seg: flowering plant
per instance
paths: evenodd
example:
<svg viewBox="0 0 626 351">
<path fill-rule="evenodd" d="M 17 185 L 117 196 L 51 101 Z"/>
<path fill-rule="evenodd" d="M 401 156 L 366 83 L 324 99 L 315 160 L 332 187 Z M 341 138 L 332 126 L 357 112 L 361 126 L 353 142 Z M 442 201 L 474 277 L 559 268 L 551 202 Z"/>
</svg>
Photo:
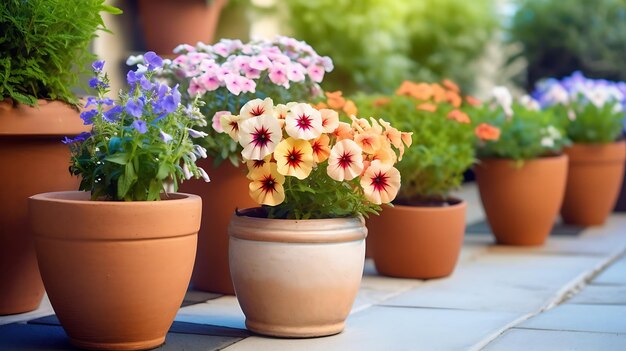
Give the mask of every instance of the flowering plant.
<svg viewBox="0 0 626 351">
<path fill-rule="evenodd" d="M 359 96 L 355 98 L 360 112 L 365 115 L 375 114 L 389 120 L 397 127 L 414 133 L 415 141 L 406 157 L 398 167 L 402 177 L 402 186 L 396 203 L 412 205 L 438 204 L 446 200 L 451 190 L 461 185 L 463 174 L 475 161 L 475 145 L 476 140 L 498 140 L 498 129 L 485 124 L 480 126 L 463 110 L 472 105 L 477 105 L 479 101 L 469 96 L 463 96 L 455 83 L 444 79 L 441 84 L 417 83 L 405 80 L 396 91 L 394 96 Z M 485 127 L 494 128 L 492 133 L 485 133 Z"/>
<path fill-rule="evenodd" d="M 625 119 L 624 110 L 626 106 L 626 82 L 611 82 L 606 80 L 586 78 L 581 72 L 575 72 L 570 76 L 559 80 L 552 78 L 538 82 L 532 96 L 537 99 L 542 107 L 554 109 L 566 130 L 568 136 L 572 141 L 582 143 L 609 143 L 615 141 L 621 134 Z"/>
<path fill-rule="evenodd" d="M 109 89 L 109 78 L 102 72 L 104 61 L 96 61 L 93 65 L 95 76 L 88 84 L 98 90 L 98 97 L 88 97 L 85 108 L 92 107 L 79 115 L 86 125 L 93 125 L 90 133 L 83 132 L 74 139 L 65 138 L 64 143 L 69 144 L 71 153 L 70 173 L 81 176 L 80 190 L 90 191 L 92 199 L 135 201 L 159 200 L 166 184 L 172 183 L 175 191 L 179 180 L 201 177 L 210 181 L 204 170 L 196 166 L 195 162 L 198 157 L 207 157 L 204 148 L 193 144 L 190 137 L 202 137 L 206 134 L 193 129 L 207 124 L 195 102 L 186 107 L 180 104 L 181 97 L 177 86 L 171 88 L 164 84 L 150 82 L 151 77 L 162 64 L 162 59 L 152 52 L 144 54 L 146 72 L 128 71 L 127 78 L 130 89 L 126 92 L 120 92 L 120 102 L 115 102 L 106 96 Z"/>
<path fill-rule="evenodd" d="M 478 153 L 479 157 L 509 158 L 521 162 L 527 159 L 559 154 L 564 146 L 568 145 L 570 142 L 551 110 L 541 110 L 538 102 L 527 95 L 522 97 L 516 102 L 507 88 L 503 87 L 495 87 L 491 97 L 487 103 L 473 108 L 470 112 L 477 120 L 490 124 L 500 129 L 500 138 L 496 140 L 485 140 L 478 143 Z M 480 133 L 487 135 L 496 132 L 490 127 L 482 124 L 478 126 Z"/>
<path fill-rule="evenodd" d="M 325 73 L 333 69 L 332 59 L 319 56 L 312 47 L 303 42 L 291 38 L 278 36 L 273 40 L 259 40 L 244 44 L 240 41 L 224 39 L 213 45 L 198 43 L 195 47 L 188 45 L 181 45 L 174 50 L 180 55 L 170 62 L 166 63 L 159 76 L 167 78 L 179 84 L 183 92 L 183 100 L 188 102 L 198 98 L 205 103 L 200 110 L 213 121 L 212 126 L 201 129 L 209 135 L 200 142 L 206 147 L 209 155 L 215 158 L 216 164 L 227 158 L 236 166 L 239 162 L 239 153 L 241 149 L 224 134 L 219 123 L 220 115 L 237 113 L 245 103 L 253 99 L 270 97 L 278 103 L 285 103 L 289 101 L 307 101 L 321 94 L 319 83 L 323 80 Z M 128 63 L 135 63 L 132 58 Z"/>
<path fill-rule="evenodd" d="M 270 98 L 251 100 L 242 107 L 239 115 L 222 115 L 221 123 L 226 133 L 243 148 L 241 155 L 248 168 L 249 188 L 250 196 L 265 208 L 270 218 L 290 218 L 299 219 L 344 217 L 377 213 L 381 204 L 388 203 L 394 199 L 400 186 L 400 175 L 394 165 L 402 156 L 405 146 L 411 143 L 410 133 L 403 133 L 384 121 L 359 119 L 353 116 L 350 124 L 339 120 L 337 112 L 329 109 L 318 110 L 305 103 L 291 103 L 274 105 Z"/>
</svg>

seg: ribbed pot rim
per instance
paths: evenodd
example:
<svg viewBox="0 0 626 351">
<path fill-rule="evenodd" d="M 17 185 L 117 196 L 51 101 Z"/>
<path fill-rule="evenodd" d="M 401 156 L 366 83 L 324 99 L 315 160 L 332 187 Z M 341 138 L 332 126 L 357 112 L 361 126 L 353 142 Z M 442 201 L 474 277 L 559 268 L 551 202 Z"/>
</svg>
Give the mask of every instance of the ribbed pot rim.
<svg viewBox="0 0 626 351">
<path fill-rule="evenodd" d="M 151 206 L 171 200 L 177 200 L 187 202 L 198 201 L 196 200 L 201 198 L 197 195 L 177 192 L 167 193 L 167 198 L 162 198 L 162 201 L 115 201 L 93 200 L 90 199 L 90 193 L 86 191 L 59 191 L 55 192 L 49 192 L 37 194 L 29 198 L 38 201 L 56 202 L 70 204 L 74 204 L 79 203 L 84 206 L 127 206 L 131 207 L 142 206 Z"/>
<path fill-rule="evenodd" d="M 336 243 L 356 241 L 365 239 L 367 232 L 364 219 L 359 217 L 320 219 L 295 220 L 285 219 L 273 219 L 253 217 L 242 215 L 234 213 L 231 219 L 228 230 L 230 236 L 233 238 L 256 241 L 287 243 Z M 243 210 L 239 212 L 244 212 L 247 210 Z"/>
<path fill-rule="evenodd" d="M 461 209 L 467 207 L 466 201 L 459 198 L 451 197 L 449 198 L 457 202 L 453 204 L 448 206 L 427 206 L 411 205 L 407 205 L 393 204 L 393 208 L 384 208 L 383 211 L 387 211 L 391 209 L 404 211 L 411 212 L 441 212 L 456 211 Z"/>
</svg>

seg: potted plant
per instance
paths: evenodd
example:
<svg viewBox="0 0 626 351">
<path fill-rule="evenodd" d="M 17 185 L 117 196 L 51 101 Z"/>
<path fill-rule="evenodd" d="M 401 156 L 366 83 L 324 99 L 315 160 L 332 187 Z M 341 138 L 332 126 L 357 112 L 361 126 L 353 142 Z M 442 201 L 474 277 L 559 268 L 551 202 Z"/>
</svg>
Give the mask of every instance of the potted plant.
<svg viewBox="0 0 626 351">
<path fill-rule="evenodd" d="M 227 134 L 222 132 L 226 130 L 235 134 L 232 121 L 222 125 L 219 118 L 223 115 L 251 115 L 260 111 L 243 109 L 244 103 L 257 98 L 263 99 L 270 97 L 277 103 L 312 100 L 321 94 L 319 83 L 323 80 L 325 72 L 330 72 L 333 67 L 330 58 L 320 56 L 306 43 L 287 37 L 277 37 L 271 40 L 257 40 L 245 44 L 238 40 L 224 39 L 214 45 L 207 45 L 200 43 L 196 46 L 180 45 L 176 51 L 180 55 L 171 61 L 167 61 L 160 76 L 180 85 L 183 103 L 188 103 L 197 98 L 204 102 L 201 111 L 212 120 L 211 125 L 200 129 L 208 135 L 196 141 L 207 149 L 208 157 L 199 164 L 209 171 L 215 183 L 213 187 L 206 187 L 201 182 L 191 181 L 182 185 L 181 190 L 200 195 L 204 198 L 203 222 L 209 224 L 202 227 L 199 234 L 197 256 L 191 283 L 195 289 L 228 294 L 234 293 L 228 265 L 228 237 L 227 228 L 232 211 L 236 208 L 251 207 L 255 205 L 245 190 L 249 181 L 245 177 L 245 167 L 241 167 L 241 146 Z"/>
<path fill-rule="evenodd" d="M 622 185 L 626 158 L 626 144 L 622 136 L 626 84 L 585 78 L 579 71 L 561 80 L 549 79 L 539 83 L 534 94 L 543 107 L 555 110 L 569 138 L 573 141 L 573 145 L 564 149 L 569 158 L 568 180 L 561 215 L 565 223 L 587 226 L 603 224 L 615 205 Z"/>
<path fill-rule="evenodd" d="M 104 0 L 72 1 L 59 1 L 36 0 L 30 1 L 6 0 L 0 8 L 0 73 L 0 162 L 20 172 L 2 172 L 0 179 L 4 189 L 0 193 L 0 201 L 6 205 L 4 210 L 0 212 L 0 315 L 26 312 L 38 308 L 44 292 L 27 223 L 27 197 L 40 192 L 75 188 L 78 184 L 67 172 L 68 150 L 59 142 L 63 135 L 75 135 L 87 130 L 78 116 L 77 99 L 71 89 L 78 83 L 78 75 L 92 58 L 87 48 L 97 30 L 105 30 L 100 12 L 119 13 L 118 9 L 103 4 Z"/>
<path fill-rule="evenodd" d="M 497 139 L 497 132 L 489 135 L 475 134 L 475 124 L 463 110 L 470 104 L 479 103 L 476 99 L 462 96 L 456 84 L 445 79 L 441 84 L 417 83 L 406 80 L 392 96 L 375 95 L 355 97 L 360 114 L 381 116 L 399 128 L 413 132 L 415 141 L 398 167 L 402 178 L 402 185 L 392 208 L 386 209 L 380 216 L 368 218 L 367 225 L 369 230 L 368 245 L 372 250 L 372 256 L 379 273 L 396 277 L 425 279 L 449 276 L 453 271 L 461 251 L 465 230 L 466 202 L 450 195 L 451 190 L 459 187 L 463 179 L 463 174 L 475 161 L 475 138 L 484 137 L 490 140 Z"/>
<path fill-rule="evenodd" d="M 98 97 L 90 97 L 81 118 L 92 127 L 91 131 L 63 140 L 71 149 L 70 171 L 81 178 L 80 191 L 49 192 L 32 196 L 29 201 L 29 219 L 35 238 L 36 251 L 44 284 L 57 317 L 74 345 L 82 348 L 106 350 L 129 350 L 153 348 L 162 344 L 184 297 L 192 271 L 201 216 L 201 199 L 195 195 L 164 191 L 171 187 L 175 192 L 179 181 L 193 177 L 201 177 L 208 181 L 207 173 L 195 165 L 195 160 L 205 155 L 205 149 L 192 143 L 191 138 L 202 134 L 193 128 L 207 123 L 196 105 L 182 106 L 177 88 L 150 82 L 150 77 L 161 64 L 161 58 L 150 52 L 145 55 L 147 63 L 146 72 L 130 71 L 126 77 L 131 89 L 121 93 L 118 103 L 106 97 L 109 80 L 102 72 L 103 62 L 98 60 L 93 66 L 96 76 L 89 83 L 98 89 Z"/>
<path fill-rule="evenodd" d="M 274 104 L 270 99 L 255 99 L 244 105 L 243 111 L 256 110 L 262 106 L 265 112 L 255 115 L 221 116 L 222 123 L 236 121 L 239 133 L 229 133 L 243 148 L 241 154 L 248 168 L 249 194 L 260 207 L 237 211 L 231 216 L 229 253 L 230 269 L 237 298 L 246 317 L 246 326 L 256 333 L 286 337 L 308 337 L 329 335 L 341 332 L 359 288 L 364 263 L 366 227 L 362 216 L 380 211 L 380 205 L 394 200 L 400 185 L 400 174 L 394 166 L 397 156 L 410 141 L 410 135 L 373 119 L 369 121 L 352 116 L 352 124 L 339 121 L 337 113 L 329 109 L 318 110 L 305 103 Z M 364 138 L 377 139 L 376 145 L 366 148 L 359 145 Z"/>
<path fill-rule="evenodd" d="M 563 147 L 569 143 L 552 112 L 540 110 L 537 102 L 525 95 L 519 102 L 514 101 L 508 89 L 498 86 L 494 91 L 490 103 L 477 107 L 470 112 L 479 122 L 487 122 L 499 128 L 501 132 L 499 140 L 479 142 L 477 151 L 479 162 L 475 169 L 479 191 L 488 222 L 499 244 L 514 245 L 540 245 L 544 243 L 554 224 L 563 199 L 567 174 L 567 156 L 561 153 Z M 492 133 L 491 128 L 479 124 L 479 133 Z"/>
<path fill-rule="evenodd" d="M 163 55 L 171 54 L 172 50 L 180 43 L 194 43 L 201 41 L 212 44 L 222 11 L 227 4 L 229 0 L 138 0 L 139 18 L 146 48 Z"/>
</svg>

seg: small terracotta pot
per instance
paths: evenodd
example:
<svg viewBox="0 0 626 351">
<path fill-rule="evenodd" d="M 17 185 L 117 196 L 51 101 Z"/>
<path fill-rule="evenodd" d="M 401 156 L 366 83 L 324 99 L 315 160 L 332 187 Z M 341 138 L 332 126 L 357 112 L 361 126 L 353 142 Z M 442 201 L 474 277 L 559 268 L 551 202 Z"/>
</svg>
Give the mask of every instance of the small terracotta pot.
<svg viewBox="0 0 626 351">
<path fill-rule="evenodd" d="M 545 242 L 554 224 L 562 203 L 567 175 L 567 155 L 544 157 L 525 161 L 518 167 L 514 161 L 507 159 L 482 159 L 475 169 L 480 194 L 487 219 L 498 244 L 510 245 L 540 245 Z"/>
<path fill-rule="evenodd" d="M 569 158 L 569 167 L 567 184 L 564 201 L 561 210 L 561 215 L 565 223 L 586 226 L 603 224 L 615 205 L 622 185 L 626 156 L 626 141 L 605 144 L 575 144 L 564 150 Z"/>
<path fill-rule="evenodd" d="M 67 146 L 61 143 L 62 137 L 76 135 L 89 129 L 79 117 L 79 112 L 67 104 L 57 101 L 38 100 L 38 107 L 30 107 L 20 104 L 13 108 L 11 100 L 0 101 L 0 162 L 3 170 L 0 174 L 0 183 L 2 187 L 0 194 L 0 202 L 3 206 L 0 216 L 0 315 L 21 313 L 33 310 L 39 306 L 44 292 L 30 231 L 27 224 L 27 200 L 29 196 L 48 191 L 78 189 L 79 179 L 71 176 L 68 170 L 70 153 Z"/>
<path fill-rule="evenodd" d="M 458 260 L 462 246 L 465 229 L 466 203 L 461 200 L 456 200 L 452 205 L 444 207 L 426 207 L 395 205 L 389 208 L 384 208 L 379 216 L 370 216 L 367 220 L 367 226 L 369 231 L 368 242 L 372 248 L 373 258 L 377 271 L 381 274 L 395 277 L 425 279 L 445 277 L 452 273 Z"/>
<path fill-rule="evenodd" d="M 228 253 L 228 227 L 232 213 L 237 208 L 249 208 L 257 205 L 250 197 L 247 190 L 250 182 L 246 177 L 241 168 L 236 168 L 229 161 L 225 161 L 217 168 L 213 168 L 213 159 L 198 160 L 198 165 L 204 168 L 212 179 L 210 185 L 201 180 L 193 180 L 182 183 L 179 189 L 183 192 L 195 194 L 201 196 L 203 200 L 202 223 L 198 236 L 198 248 L 191 282 L 194 289 L 232 295 L 234 292 L 232 280 L 230 275 Z"/>
<path fill-rule="evenodd" d="M 360 285 L 364 263 L 366 228 L 362 218 L 321 219 L 309 220 L 282 220 L 233 215 L 229 229 L 230 237 L 230 267 L 237 298 L 246 317 L 246 327 L 255 333 L 283 337 L 312 337 L 336 334 L 342 331 Z"/>
<path fill-rule="evenodd" d="M 52 305 L 73 346 L 96 350 L 139 350 L 153 348 L 162 344 L 185 295 L 192 270 L 201 215 L 201 199 L 197 196 L 178 193 L 170 193 L 167 200 L 133 202 L 89 201 L 89 193 L 76 191 L 38 194 L 29 199 L 29 217 L 34 235 L 41 274 Z"/>
<path fill-rule="evenodd" d="M 138 4 L 141 24 L 147 50 L 151 50 L 161 54 L 171 54 L 174 48 L 180 44 L 187 44 L 194 45 L 199 41 L 209 44 L 213 39 L 222 10 L 228 0 L 213 0 L 207 3 L 207 0 L 139 0 Z"/>
</svg>

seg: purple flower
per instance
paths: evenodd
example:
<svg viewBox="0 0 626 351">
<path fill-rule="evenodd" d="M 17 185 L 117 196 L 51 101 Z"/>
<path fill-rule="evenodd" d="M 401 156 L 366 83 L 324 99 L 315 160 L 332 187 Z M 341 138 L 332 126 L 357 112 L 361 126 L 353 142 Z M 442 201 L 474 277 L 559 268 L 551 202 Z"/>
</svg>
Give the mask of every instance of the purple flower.
<svg viewBox="0 0 626 351">
<path fill-rule="evenodd" d="M 142 73 L 138 73 L 134 71 L 130 70 L 132 71 L 128 71 L 127 76 L 127 81 L 129 85 L 134 87 L 137 82 L 143 77 L 143 74 Z"/>
<path fill-rule="evenodd" d="M 148 127 L 145 121 L 141 120 L 136 120 L 131 124 L 131 128 L 132 127 L 140 133 L 143 134 L 147 133 Z"/>
<path fill-rule="evenodd" d="M 162 58 L 158 56 L 155 52 L 151 51 L 149 51 L 143 55 L 145 63 L 146 63 L 149 70 L 152 70 L 156 68 L 162 67 L 163 63 L 163 62 Z"/>
<path fill-rule="evenodd" d="M 93 77 L 95 78 L 91 78 L 88 83 L 90 87 L 95 89 L 99 87 L 103 87 L 105 88 L 109 87 L 108 85 L 98 79 L 98 77 Z"/>
<path fill-rule="evenodd" d="M 101 72 L 103 68 L 105 62 L 102 60 L 98 61 L 94 61 L 92 65 L 93 70 L 96 72 Z"/>
<path fill-rule="evenodd" d="M 160 130 L 160 137 L 163 141 L 167 143 L 174 139 L 173 138 L 173 137 L 167 133 L 166 133 L 162 130 Z"/>
<path fill-rule="evenodd" d="M 84 121 L 84 125 L 88 125 L 93 124 L 93 118 L 97 115 L 98 111 L 94 109 L 89 110 L 85 111 L 84 111 L 80 113 L 80 118 Z"/>
<path fill-rule="evenodd" d="M 178 105 L 175 101 L 175 98 L 171 95 L 167 95 L 161 102 L 161 107 L 164 112 L 169 113 L 173 112 L 177 109 Z"/>
<path fill-rule="evenodd" d="M 97 98 L 93 96 L 89 96 L 88 98 L 87 96 L 87 101 L 84 107 L 86 108 L 92 105 L 96 105 L 98 100 L 97 99 Z"/>
<path fill-rule="evenodd" d="M 103 113 L 103 119 L 107 121 L 108 122 L 114 122 L 119 119 L 120 112 L 121 114 L 123 110 L 122 106 L 116 105 L 115 106 L 108 110 Z"/>
<path fill-rule="evenodd" d="M 85 141 L 87 139 L 91 136 L 91 133 L 87 132 L 81 132 L 80 134 L 73 138 L 68 138 L 67 136 L 63 138 L 62 143 L 67 144 L 73 144 L 73 143 Z"/>
<path fill-rule="evenodd" d="M 144 103 L 142 99 L 138 99 L 137 101 L 132 100 L 128 100 L 125 107 L 126 112 L 133 116 L 137 118 L 139 118 L 143 115 L 143 111 Z"/>
</svg>

